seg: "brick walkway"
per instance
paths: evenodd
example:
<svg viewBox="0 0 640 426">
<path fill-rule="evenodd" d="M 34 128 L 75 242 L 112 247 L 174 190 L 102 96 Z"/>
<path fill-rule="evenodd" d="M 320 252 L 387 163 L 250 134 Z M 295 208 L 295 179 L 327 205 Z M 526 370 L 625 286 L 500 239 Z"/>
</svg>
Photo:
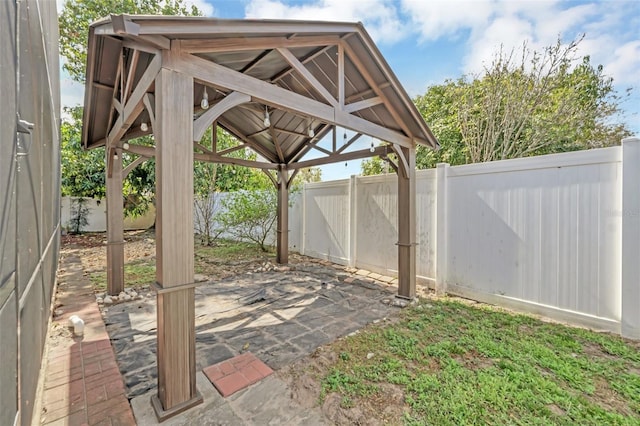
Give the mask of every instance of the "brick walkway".
<svg viewBox="0 0 640 426">
<path fill-rule="evenodd" d="M 56 299 L 57 309 L 63 312 L 52 321 L 47 342 L 47 360 L 44 374 L 45 378 L 41 404 L 41 425 L 136 425 L 128 399 L 125 397 L 123 381 L 116 362 L 115 356 L 91 287 L 82 270 L 80 259 L 72 255 L 61 258 Z M 85 322 L 84 336 L 75 338 L 67 324 L 69 316 L 76 314 Z"/>
</svg>

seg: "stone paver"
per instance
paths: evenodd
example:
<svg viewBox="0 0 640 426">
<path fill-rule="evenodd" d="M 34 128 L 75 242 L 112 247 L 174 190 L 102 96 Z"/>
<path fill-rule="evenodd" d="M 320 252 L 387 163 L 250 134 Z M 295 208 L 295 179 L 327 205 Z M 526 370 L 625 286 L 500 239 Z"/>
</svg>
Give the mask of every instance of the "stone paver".
<svg viewBox="0 0 640 426">
<path fill-rule="evenodd" d="M 41 405 L 40 423 L 47 425 L 135 425 L 133 414 L 125 393 L 125 387 L 116 362 L 115 356 L 90 284 L 84 276 L 79 258 L 75 256 L 63 256 L 60 263 L 56 304 L 59 315 L 55 316 L 50 326 L 44 375 L 44 384 Z M 74 337 L 68 325 L 68 318 L 73 315 L 78 315 L 85 323 L 84 334 L 80 337 Z"/>
<path fill-rule="evenodd" d="M 227 397 L 255 383 L 272 374 L 274 371 L 248 351 L 240 355 L 205 368 L 203 369 L 203 373 L 212 383 L 222 396 Z"/>
</svg>

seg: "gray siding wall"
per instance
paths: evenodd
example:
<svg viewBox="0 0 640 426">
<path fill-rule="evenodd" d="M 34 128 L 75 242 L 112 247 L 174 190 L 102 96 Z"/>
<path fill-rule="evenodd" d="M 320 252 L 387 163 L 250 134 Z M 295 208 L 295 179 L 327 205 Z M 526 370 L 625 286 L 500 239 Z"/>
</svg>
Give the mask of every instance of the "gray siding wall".
<svg viewBox="0 0 640 426">
<path fill-rule="evenodd" d="M 59 249 L 60 144 L 59 139 L 60 106 L 57 14 L 55 1 L 42 0 L 5 0 L 0 3 L 0 133 L 0 397 L 0 425 L 22 424 L 27 425 L 31 422 L 48 322 Z M 20 118 L 34 124 L 31 134 L 18 133 L 17 122 Z"/>
</svg>

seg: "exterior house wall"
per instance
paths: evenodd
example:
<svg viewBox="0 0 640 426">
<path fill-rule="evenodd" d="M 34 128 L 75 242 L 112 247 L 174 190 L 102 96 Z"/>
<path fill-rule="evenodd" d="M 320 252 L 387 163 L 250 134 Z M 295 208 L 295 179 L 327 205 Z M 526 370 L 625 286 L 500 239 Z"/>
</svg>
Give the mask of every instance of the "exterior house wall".
<svg viewBox="0 0 640 426">
<path fill-rule="evenodd" d="M 56 3 L 44 0 L 6 0 L 0 8 L 0 96 L 2 103 L 0 122 L 0 339 L 2 346 L 0 353 L 0 425 L 31 424 L 44 346 L 46 337 L 59 250 L 60 212 L 59 207 L 60 179 L 59 156 L 60 91 L 59 86 L 58 33 Z M 18 120 L 25 120 L 19 128 Z"/>
</svg>

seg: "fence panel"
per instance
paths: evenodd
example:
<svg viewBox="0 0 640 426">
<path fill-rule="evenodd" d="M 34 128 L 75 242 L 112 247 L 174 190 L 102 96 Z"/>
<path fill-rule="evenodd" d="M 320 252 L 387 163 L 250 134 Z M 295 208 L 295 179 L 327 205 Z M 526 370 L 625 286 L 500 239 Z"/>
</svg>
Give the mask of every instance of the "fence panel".
<svg viewBox="0 0 640 426">
<path fill-rule="evenodd" d="M 350 211 L 349 194 L 349 180 L 340 180 L 331 182 L 318 184 L 309 184 L 305 186 L 304 194 L 303 209 L 302 253 L 311 256 L 329 260 L 342 264 L 348 264 L 349 260 Z"/>
<path fill-rule="evenodd" d="M 621 216 L 614 213 L 621 208 L 621 167 L 619 147 L 450 168 L 448 178 L 447 285 L 453 292 L 468 289 L 485 294 L 498 295 L 616 321 L 620 320 L 620 268 Z"/>
</svg>

